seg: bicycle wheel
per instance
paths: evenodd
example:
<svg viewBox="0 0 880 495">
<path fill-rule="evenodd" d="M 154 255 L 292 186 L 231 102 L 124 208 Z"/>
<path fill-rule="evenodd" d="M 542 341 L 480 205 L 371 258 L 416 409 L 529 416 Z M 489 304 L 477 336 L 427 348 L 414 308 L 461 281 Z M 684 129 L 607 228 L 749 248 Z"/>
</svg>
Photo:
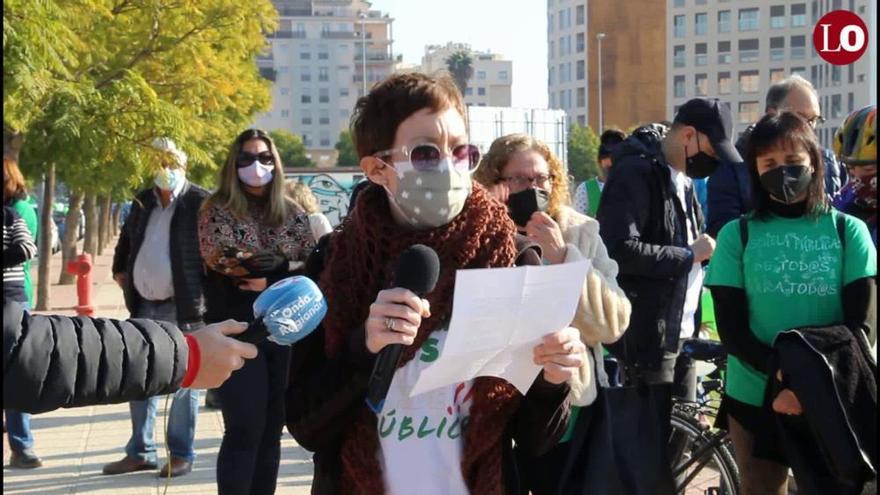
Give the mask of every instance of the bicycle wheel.
<svg viewBox="0 0 880 495">
<path fill-rule="evenodd" d="M 711 431 L 695 418 L 674 407 L 671 418 L 672 434 L 670 441 L 673 470 L 676 475 L 676 486 L 680 488 L 678 493 L 686 495 L 738 495 L 740 484 L 739 474 L 726 435 L 720 431 Z"/>
</svg>

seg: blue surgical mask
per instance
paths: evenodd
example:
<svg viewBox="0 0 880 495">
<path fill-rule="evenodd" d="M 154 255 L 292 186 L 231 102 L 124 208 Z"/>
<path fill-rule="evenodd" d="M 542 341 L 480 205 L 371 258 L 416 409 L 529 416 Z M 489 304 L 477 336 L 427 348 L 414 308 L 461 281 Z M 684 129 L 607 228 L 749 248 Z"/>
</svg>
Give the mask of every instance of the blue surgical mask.
<svg viewBox="0 0 880 495">
<path fill-rule="evenodd" d="M 154 180 L 155 186 L 164 191 L 174 191 L 183 181 L 185 177 L 182 169 L 174 169 L 164 168 L 156 173 Z"/>
</svg>

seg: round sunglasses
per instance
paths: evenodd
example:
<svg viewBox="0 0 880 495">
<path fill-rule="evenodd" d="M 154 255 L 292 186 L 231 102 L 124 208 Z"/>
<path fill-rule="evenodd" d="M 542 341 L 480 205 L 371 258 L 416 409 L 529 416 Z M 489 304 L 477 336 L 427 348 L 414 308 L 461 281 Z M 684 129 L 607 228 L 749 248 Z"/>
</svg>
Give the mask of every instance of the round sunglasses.
<svg viewBox="0 0 880 495">
<path fill-rule="evenodd" d="M 406 146 L 396 149 L 390 149 L 373 154 L 374 157 L 381 158 L 390 156 L 396 151 L 400 151 L 412 164 L 414 169 L 420 171 L 438 171 L 443 154 L 439 147 L 431 143 L 424 143 L 410 148 Z M 461 172 L 473 172 L 479 164 L 481 153 L 475 144 L 461 144 L 452 148 L 451 156 L 454 168 Z"/>
<path fill-rule="evenodd" d="M 256 154 L 244 151 L 241 151 L 237 158 L 237 167 L 240 168 L 251 166 L 255 161 L 259 161 L 262 165 L 269 165 L 274 164 L 274 156 L 270 151 L 266 151 Z"/>
</svg>

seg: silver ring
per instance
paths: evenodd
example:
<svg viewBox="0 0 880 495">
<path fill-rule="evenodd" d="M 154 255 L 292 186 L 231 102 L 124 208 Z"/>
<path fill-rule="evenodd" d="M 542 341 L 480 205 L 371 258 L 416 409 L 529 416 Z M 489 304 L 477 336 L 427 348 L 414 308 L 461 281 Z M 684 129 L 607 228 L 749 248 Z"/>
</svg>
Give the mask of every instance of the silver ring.
<svg viewBox="0 0 880 495">
<path fill-rule="evenodd" d="M 386 326 L 389 330 L 394 331 L 394 327 L 395 321 L 394 319 L 389 317 L 390 318 L 386 318 Z"/>
</svg>

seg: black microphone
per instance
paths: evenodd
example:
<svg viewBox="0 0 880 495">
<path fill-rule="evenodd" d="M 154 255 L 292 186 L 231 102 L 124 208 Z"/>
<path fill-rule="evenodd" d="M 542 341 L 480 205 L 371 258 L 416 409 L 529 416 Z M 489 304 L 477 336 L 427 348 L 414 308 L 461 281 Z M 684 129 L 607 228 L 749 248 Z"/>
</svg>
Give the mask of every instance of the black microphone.
<svg viewBox="0 0 880 495">
<path fill-rule="evenodd" d="M 440 264 L 437 253 L 429 247 L 417 243 L 403 251 L 398 259 L 392 287 L 408 289 L 420 297 L 424 296 L 433 291 L 439 278 Z M 404 344 L 389 344 L 381 350 L 376 360 L 368 385 L 366 400 L 367 405 L 377 414 L 381 411 L 395 372 L 399 366 L 399 362 L 405 348 Z"/>
</svg>

